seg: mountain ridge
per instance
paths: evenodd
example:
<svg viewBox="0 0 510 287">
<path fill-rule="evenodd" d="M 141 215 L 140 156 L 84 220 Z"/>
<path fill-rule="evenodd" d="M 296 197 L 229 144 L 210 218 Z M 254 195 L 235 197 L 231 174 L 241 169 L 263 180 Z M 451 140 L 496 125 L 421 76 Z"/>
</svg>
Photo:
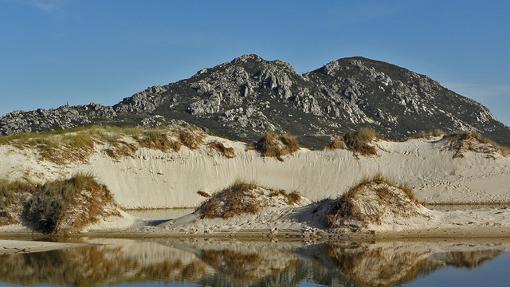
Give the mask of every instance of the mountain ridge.
<svg viewBox="0 0 510 287">
<path fill-rule="evenodd" d="M 463 130 L 475 131 L 502 144 L 510 145 L 510 128 L 497 121 L 486 107 L 473 100 L 458 94 L 440 85 L 437 81 L 399 66 L 359 56 L 336 59 L 319 68 L 303 74 L 297 73 L 291 65 L 279 60 L 266 60 L 256 54 L 248 54 L 210 68 L 202 69 L 189 78 L 161 86 L 153 86 L 124 99 L 112 106 L 93 104 L 73 106 L 64 106 L 54 109 L 42 109 L 26 112 L 13 112 L 0 117 L 0 134 L 4 135 L 62 129 L 95 124 L 130 125 L 149 127 L 161 126 L 175 121 L 184 122 L 203 128 L 211 133 L 237 140 L 252 141 L 268 130 L 291 133 L 299 137 L 305 146 L 318 147 L 334 135 L 363 127 L 373 127 L 383 136 L 393 139 L 402 139 L 417 132 L 442 129 L 448 132 Z"/>
</svg>

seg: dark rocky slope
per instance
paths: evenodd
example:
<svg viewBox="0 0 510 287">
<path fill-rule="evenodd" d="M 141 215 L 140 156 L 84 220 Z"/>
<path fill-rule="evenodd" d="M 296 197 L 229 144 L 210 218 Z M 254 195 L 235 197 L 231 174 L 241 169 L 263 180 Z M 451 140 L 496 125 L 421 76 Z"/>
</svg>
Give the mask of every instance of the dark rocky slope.
<svg viewBox="0 0 510 287">
<path fill-rule="evenodd" d="M 189 79 L 163 86 L 155 86 L 125 99 L 112 107 L 94 104 L 28 112 L 13 112 L 0 118 L 0 134 L 11 134 L 67 128 L 93 124 L 138 125 L 151 127 L 165 124 L 170 121 L 179 120 L 201 127 L 214 134 L 240 140 L 253 140 L 266 130 L 285 131 L 297 135 L 302 143 L 309 146 L 318 146 L 329 140 L 329 136 L 361 127 L 372 127 L 385 137 L 399 139 L 418 132 L 439 129 L 449 132 L 464 130 L 473 130 L 502 144 L 510 145 L 510 129 L 494 119 L 488 109 L 476 102 L 447 89 L 428 77 L 391 64 L 358 57 L 338 59 L 317 70 L 301 75 L 297 74 L 289 64 L 281 61 L 267 61 L 255 55 L 246 55 L 209 69 L 203 69 Z"/>
</svg>

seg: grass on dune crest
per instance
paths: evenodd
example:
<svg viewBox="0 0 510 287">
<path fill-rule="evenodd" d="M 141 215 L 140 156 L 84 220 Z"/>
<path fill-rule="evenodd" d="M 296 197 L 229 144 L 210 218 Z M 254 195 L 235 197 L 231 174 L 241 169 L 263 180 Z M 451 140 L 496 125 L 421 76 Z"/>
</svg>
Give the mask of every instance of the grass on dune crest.
<svg viewBox="0 0 510 287">
<path fill-rule="evenodd" d="M 500 145 L 495 142 L 494 141 L 475 132 L 468 132 L 464 131 L 462 132 L 454 133 L 446 135 L 444 137 L 448 144 L 449 149 L 455 152 L 453 158 L 463 158 L 464 156 L 463 152 L 470 151 L 487 154 L 488 157 L 494 157 L 489 154 L 496 152 L 500 154 L 505 157 L 510 155 L 510 147 Z"/>
<path fill-rule="evenodd" d="M 267 157 L 272 157 L 276 158 L 281 161 L 283 161 L 282 156 L 292 154 L 299 150 L 300 146 L 296 138 L 296 137 L 286 133 L 280 134 L 273 132 L 266 132 L 259 140 L 254 146 L 253 149 L 257 150 L 262 156 Z"/>
<path fill-rule="evenodd" d="M 357 156 L 358 154 L 365 156 L 377 155 L 376 148 L 369 144 L 376 139 L 376 133 L 374 129 L 368 128 L 361 128 L 360 130 L 352 132 L 348 132 L 341 137 L 338 136 L 334 138 L 330 144 L 323 148 L 327 150 L 346 149 L 351 151 Z"/>
<path fill-rule="evenodd" d="M 214 141 L 207 144 L 210 150 L 213 150 L 217 152 L 223 156 L 227 158 L 232 158 L 236 157 L 234 148 L 230 147 L 227 147 L 222 143 L 218 141 Z"/>
<path fill-rule="evenodd" d="M 32 133 L 0 137 L 0 145 L 10 145 L 22 150 L 27 149 L 34 149 L 38 154 L 41 159 L 53 162 L 57 164 L 63 164 L 80 162 L 81 163 L 87 162 L 91 155 L 95 152 L 95 148 L 97 144 L 103 144 L 108 146 L 105 150 L 106 154 L 115 159 L 127 156 L 132 156 L 140 148 L 145 148 L 159 150 L 164 152 L 179 151 L 182 145 L 186 146 L 191 149 L 195 149 L 202 145 L 205 134 L 202 132 L 191 128 L 157 129 L 148 129 L 132 127 L 100 126 L 85 127 L 39 133 Z"/>
</svg>

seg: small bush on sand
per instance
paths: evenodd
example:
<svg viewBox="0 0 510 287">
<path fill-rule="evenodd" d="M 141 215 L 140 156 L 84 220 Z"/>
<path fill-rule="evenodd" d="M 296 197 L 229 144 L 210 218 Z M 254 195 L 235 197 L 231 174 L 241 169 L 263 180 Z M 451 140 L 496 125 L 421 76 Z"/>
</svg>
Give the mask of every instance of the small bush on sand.
<svg viewBox="0 0 510 287">
<path fill-rule="evenodd" d="M 190 149 L 196 149 L 202 145 L 205 137 L 202 133 L 197 130 L 187 129 L 183 128 L 178 130 L 177 131 L 178 139 L 182 144 Z"/>
<path fill-rule="evenodd" d="M 384 177 L 378 175 L 372 178 L 366 178 L 335 201 L 334 206 L 327 217 L 327 223 L 329 227 L 337 227 L 348 226 L 353 223 L 358 225 L 375 224 L 381 224 L 383 218 L 395 218 L 399 217 L 404 218 L 415 216 L 428 216 L 422 205 L 418 202 L 410 187 L 403 185 L 399 185 Z"/>
<path fill-rule="evenodd" d="M 451 134 L 444 136 L 447 143 L 447 148 L 455 153 L 454 154 L 453 158 L 464 158 L 464 152 L 469 151 L 486 154 L 488 158 L 494 158 L 493 153 L 498 153 L 505 157 L 510 154 L 510 148 L 502 146 L 487 138 L 480 135 L 480 134 L 473 132 L 461 132 L 457 133 Z"/>
<path fill-rule="evenodd" d="M 97 183 L 93 177 L 88 175 L 79 174 L 68 180 L 58 180 L 37 186 L 32 196 L 25 204 L 22 215 L 24 223 L 36 231 L 53 235 L 57 235 L 80 232 L 86 226 L 96 222 L 101 218 L 109 216 L 119 215 L 117 207 L 109 190 L 104 185 Z"/>
<path fill-rule="evenodd" d="M 299 144 L 296 138 L 288 134 L 283 134 L 279 135 L 273 132 L 267 132 L 255 145 L 255 149 L 261 153 L 265 157 L 274 157 L 283 162 L 282 156 L 286 155 L 291 154 L 299 150 Z"/>
<path fill-rule="evenodd" d="M 259 202 L 254 198 L 250 191 L 258 187 L 256 185 L 238 182 L 236 182 L 231 186 L 215 194 L 201 205 L 199 209 L 203 212 L 203 218 L 230 218 L 243 213 L 257 213 L 261 208 Z"/>
<path fill-rule="evenodd" d="M 216 141 L 206 144 L 209 148 L 210 149 L 216 151 L 222 155 L 227 158 L 235 158 L 235 152 L 233 148 L 231 147 L 226 147 L 223 143 Z"/>
<path fill-rule="evenodd" d="M 17 217 L 21 210 L 23 199 L 34 191 L 35 185 L 25 181 L 11 181 L 0 179 L 0 226 L 8 224 L 13 224 L 18 222 Z"/>
<path fill-rule="evenodd" d="M 346 133 L 343 138 L 344 143 L 348 150 L 350 150 L 354 153 L 364 155 L 364 156 L 375 155 L 377 154 L 376 148 L 368 144 L 375 140 L 376 134 L 374 130 L 369 128 L 363 128 L 358 131 Z"/>
</svg>

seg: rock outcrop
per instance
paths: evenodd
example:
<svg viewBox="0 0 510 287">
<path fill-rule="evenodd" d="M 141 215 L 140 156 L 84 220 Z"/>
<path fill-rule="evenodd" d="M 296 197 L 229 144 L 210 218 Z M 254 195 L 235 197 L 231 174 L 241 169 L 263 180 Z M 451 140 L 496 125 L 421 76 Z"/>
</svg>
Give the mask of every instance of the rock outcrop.
<svg viewBox="0 0 510 287">
<path fill-rule="evenodd" d="M 384 137 L 400 139 L 421 131 L 441 129 L 447 132 L 466 130 L 477 132 L 502 144 L 510 145 L 510 129 L 494 119 L 488 109 L 476 102 L 448 90 L 432 79 L 397 66 L 360 57 L 345 58 L 334 61 L 317 70 L 301 75 L 295 72 L 289 64 L 281 61 L 267 61 L 256 55 L 246 55 L 209 69 L 203 69 L 189 79 L 162 86 L 154 86 L 125 99 L 111 107 L 94 104 L 82 106 L 66 106 L 55 109 L 10 113 L 0 118 L 0 134 L 8 135 L 20 133 L 62 129 L 93 124 L 114 124 L 148 126 L 160 126 L 169 120 L 181 120 L 203 128 L 213 134 L 238 140 L 253 141 L 266 131 L 287 132 L 296 135 L 305 146 L 316 147 L 325 143 L 334 135 L 363 127 L 373 127 Z"/>
</svg>

